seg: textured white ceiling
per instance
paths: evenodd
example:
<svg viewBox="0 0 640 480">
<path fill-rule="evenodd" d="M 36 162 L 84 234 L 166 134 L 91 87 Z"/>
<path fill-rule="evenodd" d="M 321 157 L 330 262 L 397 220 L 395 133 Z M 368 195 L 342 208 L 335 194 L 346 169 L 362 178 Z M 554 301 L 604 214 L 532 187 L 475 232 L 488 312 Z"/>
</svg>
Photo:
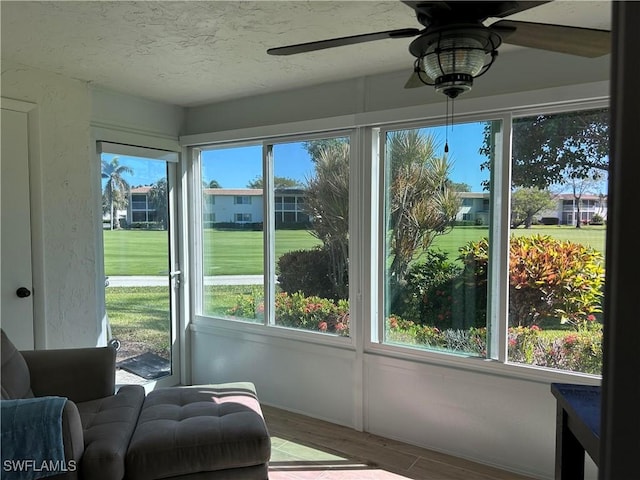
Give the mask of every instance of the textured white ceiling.
<svg viewBox="0 0 640 480">
<path fill-rule="evenodd" d="M 407 50 L 410 39 L 385 40 L 286 57 L 273 57 L 266 54 L 267 48 L 334 37 L 409 27 L 421 27 L 415 19 L 413 10 L 398 1 L 179 1 L 153 1 L 131 2 L 82 1 L 16 2 L 1 0 L 1 59 L 54 72 L 93 83 L 106 88 L 182 106 L 193 106 L 338 80 L 406 69 L 408 75 L 411 71 L 413 59 Z M 582 1 L 569 2 L 555 1 L 510 17 L 514 19 L 599 28 L 610 28 L 610 2 Z M 516 48 L 504 45 L 500 51 Z"/>
</svg>

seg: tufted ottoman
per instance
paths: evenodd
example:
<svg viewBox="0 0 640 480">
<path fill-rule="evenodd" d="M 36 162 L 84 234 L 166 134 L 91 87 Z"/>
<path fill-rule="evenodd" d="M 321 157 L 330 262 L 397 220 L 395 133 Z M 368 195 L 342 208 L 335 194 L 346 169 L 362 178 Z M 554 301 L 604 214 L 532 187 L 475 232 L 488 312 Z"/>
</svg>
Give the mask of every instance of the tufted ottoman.
<svg viewBox="0 0 640 480">
<path fill-rule="evenodd" d="M 270 439 L 253 384 L 248 382 L 166 388 L 151 392 L 146 398 L 126 455 L 126 480 L 153 480 L 171 478 L 184 480 L 207 479 L 267 479 L 270 454 Z"/>
</svg>

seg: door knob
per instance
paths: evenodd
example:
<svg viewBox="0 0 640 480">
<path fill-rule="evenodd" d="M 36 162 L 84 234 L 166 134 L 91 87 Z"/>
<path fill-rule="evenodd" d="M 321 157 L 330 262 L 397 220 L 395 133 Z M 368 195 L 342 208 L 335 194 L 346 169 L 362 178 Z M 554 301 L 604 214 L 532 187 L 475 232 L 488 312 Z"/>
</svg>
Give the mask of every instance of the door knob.
<svg viewBox="0 0 640 480">
<path fill-rule="evenodd" d="M 17 289 L 16 294 L 18 297 L 23 298 L 29 297 L 31 295 L 31 291 L 27 288 L 23 287 L 21 287 Z"/>
</svg>

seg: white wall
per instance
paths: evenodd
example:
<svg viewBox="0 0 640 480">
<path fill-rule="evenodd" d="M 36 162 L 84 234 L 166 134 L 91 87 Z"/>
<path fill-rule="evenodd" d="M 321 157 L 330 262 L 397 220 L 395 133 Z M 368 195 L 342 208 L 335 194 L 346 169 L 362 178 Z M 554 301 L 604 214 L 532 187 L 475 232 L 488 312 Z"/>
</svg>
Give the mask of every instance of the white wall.
<svg viewBox="0 0 640 480">
<path fill-rule="evenodd" d="M 407 70 L 373 77 L 359 78 L 265 95 L 244 98 L 212 105 L 188 108 L 184 134 L 195 134 L 284 123 L 421 105 L 425 106 L 424 112 L 441 117 L 445 112 L 444 97 L 431 87 L 404 89 L 404 84 L 412 71 L 412 64 L 408 58 Z M 610 56 L 589 59 L 528 49 L 521 50 L 500 55 L 488 73 L 474 81 L 474 88 L 459 99 L 474 99 L 495 95 L 608 80 Z"/>
<path fill-rule="evenodd" d="M 36 104 L 36 129 L 29 133 L 37 138 L 29 145 L 37 147 L 31 151 L 31 188 L 36 197 L 32 205 L 32 216 L 36 215 L 38 228 L 33 230 L 34 256 L 34 305 L 36 309 L 36 342 L 37 346 L 59 347 L 70 344 L 85 345 L 95 344 L 99 328 L 94 284 L 96 259 L 92 236 L 93 218 L 101 214 L 93 209 L 94 186 L 91 181 L 92 169 L 88 161 L 90 149 L 89 141 L 90 99 L 86 83 L 45 72 L 2 63 L 2 96 Z"/>
<path fill-rule="evenodd" d="M 254 382 L 263 403 L 355 428 L 362 426 L 368 432 L 540 478 L 553 479 L 555 446 L 556 403 L 550 392 L 550 382 L 523 379 L 391 357 L 370 352 L 360 353 L 357 349 L 325 345 L 211 325 L 198 321 L 191 330 L 193 384 L 220 383 L 242 380 Z M 587 479 L 595 479 L 597 475 L 593 463 L 587 459 Z"/>
<path fill-rule="evenodd" d="M 551 376 L 520 376 L 488 369 L 463 369 L 453 363 L 393 357 L 373 348 L 335 346 L 278 337 L 276 333 L 262 334 L 257 330 L 197 318 L 191 330 L 193 383 L 217 382 L 244 379 L 256 382 L 262 402 L 425 447 L 541 478 L 553 478 L 555 446 L 555 400 L 550 391 Z M 405 104 L 407 92 L 395 96 L 394 75 L 384 77 L 346 82 L 283 93 L 267 98 L 246 99 L 187 110 L 187 130 L 194 135 L 182 137 L 185 142 L 204 142 L 208 138 L 222 139 L 227 129 L 242 138 L 280 130 L 277 124 L 294 125 L 319 119 L 326 125 L 326 116 L 354 116 L 356 125 L 360 120 L 384 121 L 385 117 L 397 120 L 442 115 L 441 103 L 423 108 Z M 579 79 L 595 82 L 568 87 L 558 86 L 546 76 L 536 90 L 497 96 L 469 96 L 456 104 L 456 111 L 462 113 L 607 96 L 609 84 L 601 81 L 606 76 L 608 61 L 607 57 L 596 61 L 599 66 L 589 75 L 578 75 Z M 587 478 L 596 478 L 597 472 L 592 462 L 587 459 Z M 528 77 L 513 81 L 511 85 L 536 83 Z M 384 98 L 377 102 L 370 94 L 375 91 Z M 393 106 L 389 98 L 401 99 Z M 352 318 L 352 323 L 368 320 Z M 392 110 L 376 109 L 378 105 Z M 553 381 L 564 381 L 557 375 Z"/>
<path fill-rule="evenodd" d="M 103 316 L 103 273 L 101 250 L 100 172 L 94 145 L 96 128 L 107 133 L 107 127 L 114 128 L 114 136 L 123 141 L 148 137 L 159 145 L 176 144 L 183 117 L 181 108 L 161 105 L 124 95 L 102 91 L 92 92 L 87 83 L 52 73 L 2 61 L 2 96 L 36 104 L 33 118 L 30 185 L 32 193 L 32 244 L 34 263 L 34 295 L 36 342 L 37 348 L 57 348 L 98 345 L 105 340 Z"/>
<path fill-rule="evenodd" d="M 248 197 L 252 200 L 250 204 L 235 204 L 235 195 L 215 195 L 215 203 L 211 207 L 211 213 L 215 213 L 215 222 L 229 222 L 236 223 L 236 214 L 250 214 L 251 218 L 250 222 L 262 222 L 263 218 L 263 204 L 261 195 L 252 195 Z"/>
</svg>

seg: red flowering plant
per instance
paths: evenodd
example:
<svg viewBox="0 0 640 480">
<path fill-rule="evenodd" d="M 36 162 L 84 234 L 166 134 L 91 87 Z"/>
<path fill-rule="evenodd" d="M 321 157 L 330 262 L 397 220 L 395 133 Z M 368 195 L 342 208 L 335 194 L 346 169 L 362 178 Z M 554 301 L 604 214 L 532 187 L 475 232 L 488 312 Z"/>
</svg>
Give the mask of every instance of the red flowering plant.
<svg viewBox="0 0 640 480">
<path fill-rule="evenodd" d="M 262 300 L 256 300 L 262 298 L 263 295 L 261 289 L 252 289 L 250 293 L 246 293 L 240 294 L 235 297 L 235 303 L 231 308 L 227 309 L 226 314 L 232 318 L 245 319 L 256 319 L 264 314 L 264 304 Z"/>
<path fill-rule="evenodd" d="M 312 330 L 344 336 L 349 336 L 349 302 L 345 300 L 339 300 L 335 301 L 315 296 L 306 296 L 300 292 L 292 294 L 283 292 L 276 295 L 275 304 L 275 320 L 277 325 L 299 329 Z M 239 294 L 235 300 L 235 304 L 225 312 L 231 317 L 242 319 L 255 319 L 261 317 L 264 313 L 264 305 L 262 301 L 256 303 L 257 294 Z"/>
<path fill-rule="evenodd" d="M 276 295 L 275 310 L 275 316 L 276 324 L 299 329 L 313 330 L 345 336 L 349 336 L 349 304 L 347 300 L 334 301 L 316 296 L 306 296 L 300 292 L 291 294 L 283 292 Z"/>
<path fill-rule="evenodd" d="M 602 367 L 602 325 L 593 319 L 588 328 L 581 328 L 576 331 L 544 331 L 539 327 L 535 325 L 528 327 L 519 326 L 510 328 L 508 338 L 508 357 L 510 361 L 540 366 L 600 375 Z"/>
<path fill-rule="evenodd" d="M 387 342 L 412 345 L 446 351 L 464 353 L 482 356 L 486 356 L 486 328 L 472 328 L 464 330 L 458 329 L 440 329 L 434 326 L 419 324 L 393 314 L 388 316 L 386 323 L 386 338 Z"/>
</svg>

